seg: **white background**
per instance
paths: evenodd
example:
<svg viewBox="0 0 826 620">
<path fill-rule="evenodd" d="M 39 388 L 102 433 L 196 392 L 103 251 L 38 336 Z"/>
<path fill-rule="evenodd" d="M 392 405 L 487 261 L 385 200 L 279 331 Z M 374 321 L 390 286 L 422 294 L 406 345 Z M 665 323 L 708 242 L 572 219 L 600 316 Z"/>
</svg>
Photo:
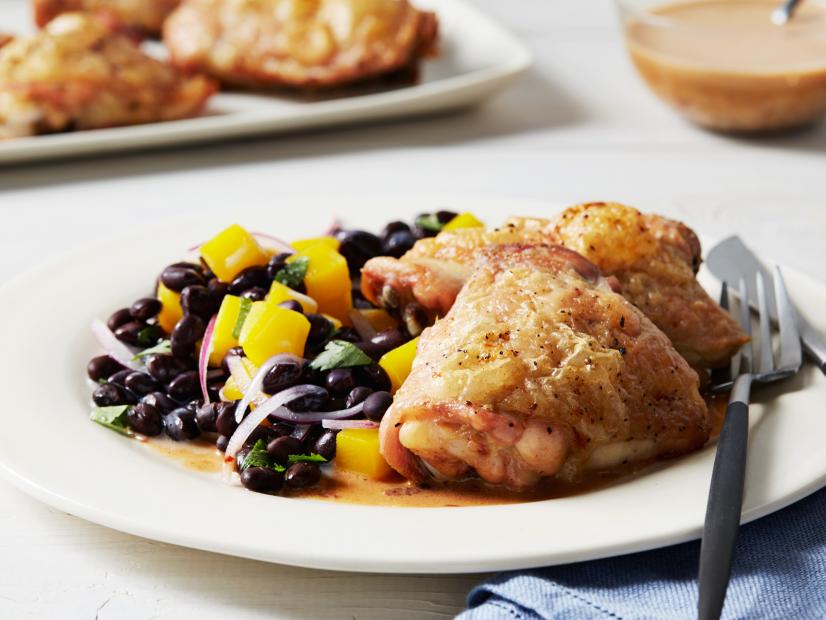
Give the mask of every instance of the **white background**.
<svg viewBox="0 0 826 620">
<path fill-rule="evenodd" d="M 51 256 L 114 233 L 208 211 L 231 217 L 233 205 L 260 205 L 285 218 L 301 217 L 290 209 L 290 196 L 305 193 L 465 192 L 513 195 L 565 203 L 589 200 L 617 200 L 678 217 L 709 237 L 739 232 L 756 250 L 826 281 L 826 126 L 793 135 L 755 140 L 733 139 L 705 133 L 679 120 L 642 87 L 625 56 L 613 7 L 607 0 L 477 0 L 477 4 L 515 32 L 536 53 L 536 67 L 513 88 L 479 110 L 430 119 L 94 160 L 0 169 L 0 282 Z M 0 481 L 0 618 L 120 619 L 307 618 L 448 618 L 462 608 L 465 593 L 481 576 L 366 576 L 287 568 L 154 543 L 92 525 L 41 505 Z M 20 0 L 0 0 L 0 30 L 24 9 Z M 55 459 L 55 467 L 78 446 L 66 446 L 66 454 L 36 456 Z"/>
</svg>

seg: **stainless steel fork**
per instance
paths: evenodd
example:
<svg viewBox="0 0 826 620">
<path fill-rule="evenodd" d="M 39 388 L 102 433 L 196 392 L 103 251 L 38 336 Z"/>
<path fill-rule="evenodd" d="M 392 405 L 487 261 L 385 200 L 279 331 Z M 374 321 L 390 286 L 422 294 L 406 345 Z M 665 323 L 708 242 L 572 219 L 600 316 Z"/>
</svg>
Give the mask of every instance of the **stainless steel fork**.
<svg viewBox="0 0 826 620">
<path fill-rule="evenodd" d="M 742 347 L 732 360 L 731 376 L 734 380 L 726 413 L 719 439 L 712 474 L 700 552 L 698 617 L 702 620 L 716 620 L 721 613 L 730 576 L 731 564 L 740 521 L 746 464 L 748 433 L 748 405 L 752 385 L 772 382 L 786 378 L 796 373 L 802 365 L 802 350 L 793 310 L 779 268 L 775 267 L 773 275 L 779 335 L 778 361 L 775 365 L 772 341 L 772 332 L 766 283 L 761 273 L 757 274 L 756 286 L 758 298 L 759 336 Z M 751 335 L 751 311 L 748 304 L 747 282 L 742 278 L 739 283 L 739 322 L 747 334 Z M 720 305 L 728 308 L 728 284 L 724 282 Z M 759 359 L 755 353 L 759 348 Z"/>
</svg>

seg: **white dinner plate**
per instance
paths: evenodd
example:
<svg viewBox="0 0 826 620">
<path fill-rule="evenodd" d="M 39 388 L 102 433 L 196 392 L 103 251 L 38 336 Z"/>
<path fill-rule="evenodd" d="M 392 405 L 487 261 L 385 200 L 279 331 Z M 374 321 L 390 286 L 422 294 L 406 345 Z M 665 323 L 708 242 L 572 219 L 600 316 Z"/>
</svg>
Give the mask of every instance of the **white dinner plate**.
<svg viewBox="0 0 826 620">
<path fill-rule="evenodd" d="M 33 270 L 0 288 L 0 378 L 3 396 L 0 417 L 0 470 L 24 491 L 57 508 L 122 531 L 175 544 L 280 563 L 330 569 L 385 572 L 461 572 L 551 565 L 633 552 L 697 538 L 701 530 L 714 451 L 712 446 L 657 470 L 601 490 L 536 503 L 452 508 L 401 508 L 352 505 L 260 495 L 222 483 L 218 477 L 187 470 L 139 444 L 89 421 L 90 387 L 85 377 L 86 360 L 100 353 L 88 325 L 148 292 L 162 267 L 179 259 L 184 250 L 232 222 L 210 214 L 196 222 L 172 222 L 164 228 L 110 240 Z M 744 521 L 750 521 L 792 503 L 826 484 L 826 414 L 826 378 L 808 364 L 798 378 L 760 392 L 752 413 Z M 322 232 L 334 215 L 350 226 L 377 229 L 390 219 L 410 219 L 415 213 L 443 208 L 472 211 L 492 224 L 509 214 L 548 215 L 559 210 L 546 204 L 517 199 L 401 197 L 284 198 L 275 209 L 233 207 L 232 220 L 291 240 Z M 788 287 L 799 308 L 825 331 L 826 287 L 790 269 L 785 270 Z"/>
<path fill-rule="evenodd" d="M 521 42 L 495 22 L 462 0 L 413 0 L 417 7 L 434 10 L 438 14 L 440 34 L 440 57 L 422 62 L 421 78 L 418 84 L 370 93 L 364 87 L 313 100 L 269 94 L 219 93 L 211 99 L 204 114 L 196 118 L 160 123 L 31 137 L 0 142 L 0 164 L 61 157 L 176 145 L 220 139 L 280 133 L 320 127 L 418 115 L 462 108 L 479 102 L 503 88 L 529 67 L 531 55 Z M 26 32 L 32 29 L 29 2 L 0 0 L 0 29 L 5 32 Z"/>
</svg>

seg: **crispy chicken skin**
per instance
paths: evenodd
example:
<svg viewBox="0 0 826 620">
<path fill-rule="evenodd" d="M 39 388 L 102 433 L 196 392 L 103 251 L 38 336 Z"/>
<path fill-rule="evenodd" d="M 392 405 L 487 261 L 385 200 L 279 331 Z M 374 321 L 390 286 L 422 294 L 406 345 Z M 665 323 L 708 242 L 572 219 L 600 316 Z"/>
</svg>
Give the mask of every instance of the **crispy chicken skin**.
<svg viewBox="0 0 826 620">
<path fill-rule="evenodd" d="M 119 24 L 135 32 L 153 35 L 159 34 L 164 21 L 180 2 L 180 0 L 33 0 L 33 6 L 36 24 L 42 27 L 57 16 L 64 13 L 82 11 L 87 12 L 104 13 L 116 20 Z"/>
<path fill-rule="evenodd" d="M 424 481 L 433 475 L 455 479 L 475 475 L 493 484 L 525 489 L 547 475 L 574 481 L 587 471 L 610 469 L 622 463 L 682 454 L 700 448 L 708 439 L 707 409 L 698 391 L 698 377 L 667 339 L 638 309 L 612 290 L 597 268 L 575 252 L 553 245 L 496 245 L 479 251 L 473 272 L 448 313 L 422 334 L 411 374 L 399 390 L 380 427 L 381 450 L 390 465 L 412 481 Z"/>
<path fill-rule="evenodd" d="M 281 87 L 322 88 L 352 83 L 414 66 L 420 58 L 434 51 L 437 30 L 435 14 L 416 10 L 407 0 L 185 0 L 165 24 L 163 37 L 175 66 L 207 72 L 227 84 L 250 87 Z"/>
<path fill-rule="evenodd" d="M 431 316 L 446 314 L 470 272 L 473 258 L 480 248 L 493 244 L 510 243 L 557 243 L 577 251 L 597 265 L 604 275 L 617 279 L 618 289 L 670 337 L 677 348 L 690 363 L 703 367 L 723 366 L 747 339 L 737 324 L 712 300 L 695 279 L 701 253 L 699 241 L 692 231 L 681 223 L 655 215 L 644 215 L 635 209 L 615 203 L 592 203 L 568 208 L 554 220 L 531 218 L 510 218 L 498 229 L 464 229 L 441 233 L 435 237 L 421 240 L 400 259 L 378 257 L 368 261 L 362 272 L 362 289 L 368 299 L 388 307 L 403 308 L 414 301 Z"/>
<path fill-rule="evenodd" d="M 57 18 L 32 37 L 15 39 L 0 50 L 0 139 L 77 129 L 89 129 L 184 118 L 197 114 L 216 88 L 207 78 L 187 76 L 168 65 L 144 54 L 133 40 L 114 31 L 112 23 L 98 16 L 80 13 L 68 13 Z"/>
</svg>

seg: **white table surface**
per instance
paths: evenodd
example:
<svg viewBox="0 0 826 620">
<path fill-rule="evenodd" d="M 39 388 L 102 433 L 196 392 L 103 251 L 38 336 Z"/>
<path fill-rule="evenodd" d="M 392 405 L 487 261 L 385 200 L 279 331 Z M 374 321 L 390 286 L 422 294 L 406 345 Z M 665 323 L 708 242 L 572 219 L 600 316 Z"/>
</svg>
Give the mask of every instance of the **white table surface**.
<svg viewBox="0 0 826 620">
<path fill-rule="evenodd" d="M 794 135 L 756 140 L 732 139 L 701 132 L 673 115 L 640 85 L 623 51 L 613 8 L 608 0 L 509 0 L 476 0 L 481 6 L 518 34 L 536 54 L 536 67 L 514 88 L 478 110 L 436 118 L 119 157 L 0 169 L 0 283 L 45 258 L 118 231 L 161 222 L 167 217 L 230 209 L 235 203 L 268 206 L 289 216 L 289 197 L 307 192 L 418 192 L 493 193 L 563 202 L 618 200 L 680 218 L 707 235 L 741 234 L 759 251 L 826 281 L 826 125 Z M 481 576 L 376 576 L 303 570 L 238 559 L 148 541 L 93 525 L 40 504 L 0 480 L 0 618 L 211 620 L 215 618 L 442 618 L 460 611 L 467 591 Z M 0 0 L 0 29 L 23 9 L 22 0 Z"/>
</svg>

